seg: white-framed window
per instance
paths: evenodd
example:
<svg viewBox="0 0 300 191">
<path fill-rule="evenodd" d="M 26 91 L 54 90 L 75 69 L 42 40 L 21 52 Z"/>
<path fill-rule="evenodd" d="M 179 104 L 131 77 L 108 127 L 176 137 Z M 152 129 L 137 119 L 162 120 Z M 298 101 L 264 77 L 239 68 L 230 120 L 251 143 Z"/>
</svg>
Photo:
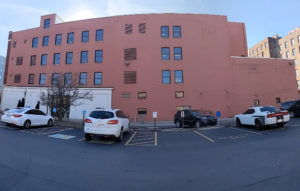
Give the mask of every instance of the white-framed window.
<svg viewBox="0 0 300 191">
<path fill-rule="evenodd" d="M 282 45 L 281 44 L 279 45 L 280 51 L 282 51 Z"/>
<path fill-rule="evenodd" d="M 295 52 L 295 48 L 293 48 L 292 51 L 292 55 L 295 56 L 296 50 Z"/>
<path fill-rule="evenodd" d="M 288 48 L 288 42 L 286 40 L 285 44 L 285 48 Z"/>
<path fill-rule="evenodd" d="M 294 43 L 294 38 L 292 38 L 291 41 L 291 45 L 294 46 L 295 42 Z"/>
<path fill-rule="evenodd" d="M 286 52 L 286 58 L 289 58 L 289 52 Z"/>
</svg>

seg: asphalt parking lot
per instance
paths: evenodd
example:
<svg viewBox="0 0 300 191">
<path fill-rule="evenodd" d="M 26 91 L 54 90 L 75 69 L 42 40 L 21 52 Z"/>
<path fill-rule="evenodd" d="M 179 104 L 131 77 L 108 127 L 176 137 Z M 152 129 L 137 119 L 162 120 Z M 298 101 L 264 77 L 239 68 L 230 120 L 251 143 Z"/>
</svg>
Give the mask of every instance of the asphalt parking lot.
<svg viewBox="0 0 300 191">
<path fill-rule="evenodd" d="M 99 190 L 99 188 L 106 190 L 296 190 L 300 189 L 298 178 L 300 174 L 299 162 L 300 158 L 300 119 L 293 119 L 283 128 L 267 128 L 261 132 L 249 127 L 237 128 L 233 125 L 227 125 L 199 128 L 161 128 L 157 130 L 144 128 L 135 128 L 125 136 L 123 141 L 119 143 L 110 138 L 97 138 L 89 142 L 85 141 L 82 129 L 70 127 L 43 127 L 27 129 L 12 127 L 0 123 L 0 190 Z"/>
</svg>

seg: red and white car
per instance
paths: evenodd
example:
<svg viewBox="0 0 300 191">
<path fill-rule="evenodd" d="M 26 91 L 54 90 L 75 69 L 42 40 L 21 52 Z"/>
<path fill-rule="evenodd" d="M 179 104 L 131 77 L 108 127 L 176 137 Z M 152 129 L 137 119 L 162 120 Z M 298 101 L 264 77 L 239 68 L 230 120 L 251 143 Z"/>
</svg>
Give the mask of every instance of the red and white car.
<svg viewBox="0 0 300 191">
<path fill-rule="evenodd" d="M 289 121 L 290 117 L 289 113 L 286 111 L 282 111 L 273 106 L 259 106 L 257 107 L 252 107 L 247 110 L 242 114 L 235 115 L 234 118 L 237 127 L 241 127 L 243 125 L 247 125 L 254 126 L 256 129 L 261 130 L 264 126 L 277 125 L 278 127 L 282 127 Z"/>
</svg>

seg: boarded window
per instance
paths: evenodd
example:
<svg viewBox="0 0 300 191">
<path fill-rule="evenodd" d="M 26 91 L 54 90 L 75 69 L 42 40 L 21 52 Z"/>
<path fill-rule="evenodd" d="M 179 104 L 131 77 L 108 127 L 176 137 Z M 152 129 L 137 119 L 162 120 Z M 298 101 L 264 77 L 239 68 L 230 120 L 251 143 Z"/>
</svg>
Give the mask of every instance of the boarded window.
<svg viewBox="0 0 300 191">
<path fill-rule="evenodd" d="M 125 71 L 124 74 L 124 84 L 136 84 L 136 71 Z"/>
<path fill-rule="evenodd" d="M 129 93 L 122 93 L 122 98 L 129 98 L 127 99 L 131 98 L 131 94 Z"/>
<path fill-rule="evenodd" d="M 128 49 L 124 49 L 124 60 L 136 60 L 136 48 L 126 48 Z"/>
<path fill-rule="evenodd" d="M 138 115 L 146 115 L 147 113 L 147 108 L 138 108 Z"/>
<path fill-rule="evenodd" d="M 15 48 L 17 43 L 15 40 L 13 43 L 13 48 Z"/>
<path fill-rule="evenodd" d="M 281 101 L 280 97 L 278 97 L 277 96 L 276 101 L 277 104 L 281 103 Z"/>
<path fill-rule="evenodd" d="M 140 23 L 138 27 L 139 29 L 139 33 L 146 33 L 146 23 Z"/>
<path fill-rule="evenodd" d="M 30 66 L 35 65 L 36 65 L 36 55 L 32 55 L 30 61 Z"/>
<path fill-rule="evenodd" d="M 132 24 L 125 24 L 125 34 L 132 34 Z"/>
<path fill-rule="evenodd" d="M 14 83 L 20 83 L 21 81 L 21 74 L 16 74 L 14 77 Z"/>
<path fill-rule="evenodd" d="M 183 98 L 184 96 L 184 91 L 176 91 L 175 94 L 175 98 Z"/>
<path fill-rule="evenodd" d="M 28 83 L 29 84 L 34 84 L 34 78 L 35 74 L 29 74 Z"/>
<path fill-rule="evenodd" d="M 147 97 L 147 92 L 138 92 L 138 99 L 146 99 Z"/>
<path fill-rule="evenodd" d="M 17 63 L 15 64 L 19 65 L 22 65 L 23 61 L 23 57 L 17 57 Z"/>
<path fill-rule="evenodd" d="M 255 106 L 259 106 L 260 104 L 259 99 L 254 99 L 253 102 L 254 107 Z"/>
</svg>

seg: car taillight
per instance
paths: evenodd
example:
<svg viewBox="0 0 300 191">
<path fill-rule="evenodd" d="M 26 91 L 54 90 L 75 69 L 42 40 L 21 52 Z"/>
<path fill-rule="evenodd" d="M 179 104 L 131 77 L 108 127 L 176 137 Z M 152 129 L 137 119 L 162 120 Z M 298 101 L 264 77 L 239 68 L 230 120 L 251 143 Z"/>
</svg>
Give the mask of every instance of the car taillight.
<svg viewBox="0 0 300 191">
<path fill-rule="evenodd" d="M 267 117 L 268 118 L 275 117 L 279 115 L 277 114 L 268 114 Z"/>
<path fill-rule="evenodd" d="M 282 115 L 288 115 L 290 113 L 286 112 L 282 112 Z"/>
<path fill-rule="evenodd" d="M 13 114 L 13 116 L 17 118 L 22 117 L 22 115 L 18 114 Z"/>
<path fill-rule="evenodd" d="M 108 124 L 118 124 L 118 120 L 111 120 L 106 123 Z"/>
<path fill-rule="evenodd" d="M 284 115 L 288 115 L 290 113 L 286 112 L 280 112 L 282 113 L 272 114 L 268 114 L 267 117 L 268 118 L 280 116 Z"/>
<path fill-rule="evenodd" d="M 93 122 L 89 119 L 85 119 L 85 123 L 91 123 Z"/>
</svg>

